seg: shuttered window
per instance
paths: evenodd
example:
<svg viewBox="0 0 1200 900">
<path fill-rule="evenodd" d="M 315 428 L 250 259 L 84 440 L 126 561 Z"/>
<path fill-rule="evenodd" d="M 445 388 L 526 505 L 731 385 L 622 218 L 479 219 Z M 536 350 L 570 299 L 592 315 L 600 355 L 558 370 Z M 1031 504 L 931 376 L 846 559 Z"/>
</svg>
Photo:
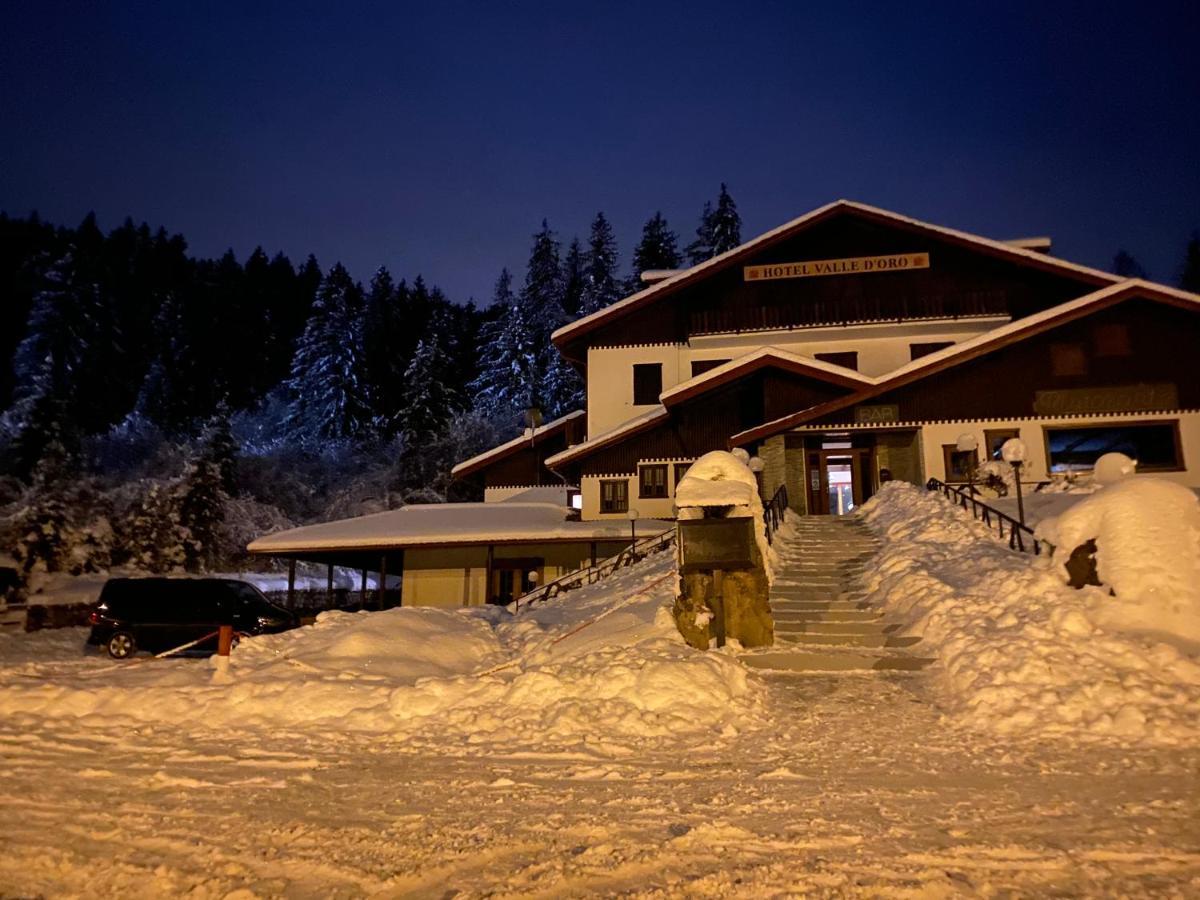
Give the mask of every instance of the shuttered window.
<svg viewBox="0 0 1200 900">
<path fill-rule="evenodd" d="M 628 509 L 628 481 L 624 479 L 600 480 L 600 512 L 605 513 L 625 513 Z"/>
</svg>

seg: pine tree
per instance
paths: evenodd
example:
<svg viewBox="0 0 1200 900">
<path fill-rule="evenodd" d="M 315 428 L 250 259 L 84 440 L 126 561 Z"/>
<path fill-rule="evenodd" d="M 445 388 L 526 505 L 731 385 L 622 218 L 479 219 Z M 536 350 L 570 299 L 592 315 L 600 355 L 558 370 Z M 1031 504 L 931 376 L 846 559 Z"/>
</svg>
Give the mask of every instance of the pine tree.
<svg viewBox="0 0 1200 900">
<path fill-rule="evenodd" d="M 657 212 L 644 225 L 641 238 L 634 252 L 633 259 L 633 269 L 627 289 L 628 293 L 634 293 L 646 287 L 640 276 L 644 272 L 652 270 L 668 270 L 680 268 L 683 263 L 683 257 L 678 248 L 678 239 L 676 234 L 671 230 L 661 212 Z"/>
<path fill-rule="evenodd" d="M 591 227 L 584 272 L 583 293 L 579 311 L 581 315 L 587 315 L 620 300 L 621 290 L 617 279 L 618 255 L 616 240 L 610 225 L 602 212 L 597 214 Z"/>
<path fill-rule="evenodd" d="M 581 378 L 575 370 L 555 348 L 550 346 L 543 382 L 542 401 L 546 421 L 551 420 L 583 407 L 585 402 L 585 387 Z"/>
<path fill-rule="evenodd" d="M 298 343 L 288 384 L 291 406 L 286 427 L 291 435 L 304 443 L 320 439 L 344 440 L 365 437 L 372 419 L 361 357 L 362 305 L 359 290 L 340 263 L 333 267 L 322 283 L 309 320 Z"/>
<path fill-rule="evenodd" d="M 186 532 L 182 542 L 185 568 L 191 572 L 211 571 L 217 563 L 221 529 L 224 522 L 226 495 L 222 487 L 221 471 L 217 460 L 203 453 L 187 466 L 178 497 L 179 523 Z"/>
<path fill-rule="evenodd" d="M 105 366 L 105 357 L 118 346 L 118 338 L 108 304 L 90 264 L 81 263 L 72 249 L 49 266 L 30 312 L 25 335 L 14 356 L 13 365 L 17 387 L 14 405 L 6 415 L 9 427 L 29 449 L 25 461 L 37 459 L 44 441 L 40 435 L 38 418 L 49 408 L 61 413 L 63 423 L 69 421 L 90 431 L 107 426 L 106 391 L 110 384 L 111 366 Z"/>
<path fill-rule="evenodd" d="M 562 276 L 559 254 L 559 244 L 545 219 L 540 231 L 535 234 L 520 299 L 526 318 L 534 332 L 537 346 L 545 346 L 549 341 L 549 334 L 566 322 L 562 304 Z"/>
<path fill-rule="evenodd" d="M 1195 293 L 1200 293 L 1200 233 L 1194 233 L 1187 245 L 1179 283 L 1181 289 Z"/>
<path fill-rule="evenodd" d="M 30 572 L 40 563 L 46 572 L 55 573 L 66 567 L 71 551 L 68 504 L 64 492 L 69 466 L 69 454 L 51 432 L 42 456 L 34 470 L 29 495 L 31 502 L 18 515 L 20 537 L 16 551 L 25 572 Z"/>
<path fill-rule="evenodd" d="M 1113 266 L 1113 273 L 1121 277 L 1130 278 L 1148 278 L 1146 271 L 1135 258 L 1124 249 L 1120 249 L 1114 257 Z"/>
<path fill-rule="evenodd" d="M 157 482 L 152 482 L 140 499 L 129 512 L 123 529 L 122 540 L 125 555 L 130 565 L 140 570 L 157 574 L 173 571 L 185 564 L 185 542 L 191 538 L 180 522 L 179 499 L 175 490 Z"/>
<path fill-rule="evenodd" d="M 216 466 L 222 490 L 231 495 L 236 491 L 238 446 L 232 432 L 229 405 L 223 400 L 214 414 L 209 420 L 202 435 L 202 455 Z"/>
<path fill-rule="evenodd" d="M 389 271 L 381 266 L 372 278 L 367 292 L 363 341 L 363 364 L 374 415 L 385 431 L 396 419 L 404 401 L 404 373 L 406 358 L 401 348 L 407 341 L 407 331 L 411 326 L 405 320 L 403 305 L 407 300 L 408 292 L 406 284 L 397 289 Z"/>
<path fill-rule="evenodd" d="M 512 293 L 510 272 L 503 268 L 497 281 L 489 314 L 495 316 L 482 327 L 480 338 L 480 373 L 471 386 L 475 393 L 475 408 L 498 418 L 514 418 L 518 412 L 528 408 L 533 404 L 537 377 L 538 348 L 531 323 L 527 319 L 524 304 Z"/>
<path fill-rule="evenodd" d="M 439 334 L 443 329 L 434 326 L 426 337 L 420 340 L 404 375 L 407 388 L 405 403 L 400 414 L 399 427 L 409 445 L 423 446 L 443 429 L 456 403 L 454 392 L 443 382 L 448 366 L 448 358 L 441 345 Z"/>
<path fill-rule="evenodd" d="M 562 306 L 567 316 L 573 318 L 579 315 L 584 290 L 585 268 L 585 258 L 579 240 L 573 239 L 563 260 L 563 293 Z"/>
<path fill-rule="evenodd" d="M 709 201 L 705 203 L 697 233 L 697 238 L 687 249 L 693 266 L 741 245 L 740 227 L 741 222 L 735 203 L 728 191 L 726 184 L 721 183 L 716 209 Z"/>
</svg>

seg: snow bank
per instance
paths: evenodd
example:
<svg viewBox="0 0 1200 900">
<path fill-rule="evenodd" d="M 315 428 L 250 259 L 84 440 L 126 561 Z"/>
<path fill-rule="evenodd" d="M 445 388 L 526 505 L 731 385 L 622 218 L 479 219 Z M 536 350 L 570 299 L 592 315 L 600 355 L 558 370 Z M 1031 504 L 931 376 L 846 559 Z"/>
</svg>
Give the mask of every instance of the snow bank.
<svg viewBox="0 0 1200 900">
<path fill-rule="evenodd" d="M 1092 617 L 1108 628 L 1144 633 L 1176 644 L 1200 654 L 1200 500 L 1190 488 L 1144 475 L 1137 478 L 1123 478 L 1086 497 L 1055 518 L 1043 520 L 1036 533 L 1059 549 L 1055 556 L 1061 576 L 1066 580 L 1065 561 L 1072 550 L 1091 539 L 1096 541 L 1097 574 L 1101 582 L 1112 589 L 1116 597 L 1093 597 Z"/>
<path fill-rule="evenodd" d="M 1114 630 L 1100 611 L 1109 598 L 1107 591 L 1092 587 L 1077 591 L 1064 584 L 1048 560 L 1012 552 L 971 516 L 936 494 L 901 482 L 889 482 L 859 513 L 883 540 L 882 550 L 863 578 L 872 600 L 911 625 L 908 632 L 925 638 L 920 647 L 940 660 L 930 671 L 938 701 L 952 719 L 973 728 L 1005 734 L 1049 738 L 1065 737 L 1163 745 L 1187 745 L 1200 739 L 1200 658 L 1150 636 Z"/>
<path fill-rule="evenodd" d="M 584 752 L 612 756 L 651 746 L 703 745 L 761 723 L 762 688 L 731 655 L 695 652 L 681 640 L 669 615 L 674 571 L 670 554 L 661 554 L 599 584 L 573 592 L 516 617 L 492 607 L 448 611 L 418 608 L 375 613 L 324 613 L 314 625 L 284 634 L 242 640 L 224 672 L 210 660 L 137 661 L 115 664 L 93 654 L 81 669 L 77 632 L 71 662 L 64 652 L 36 663 L 13 642 L 0 642 L 0 716 L 31 715 L 75 719 L 82 725 L 117 722 L 185 724 L 203 728 L 320 729 L 324 732 L 366 731 L 444 750 L 488 745 L 509 750 Z"/>
</svg>

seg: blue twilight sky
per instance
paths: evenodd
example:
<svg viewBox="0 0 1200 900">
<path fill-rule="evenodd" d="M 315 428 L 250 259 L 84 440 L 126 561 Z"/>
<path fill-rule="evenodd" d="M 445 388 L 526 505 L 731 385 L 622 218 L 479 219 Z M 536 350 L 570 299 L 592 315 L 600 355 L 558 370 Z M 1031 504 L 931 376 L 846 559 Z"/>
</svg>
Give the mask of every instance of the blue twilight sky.
<svg viewBox="0 0 1200 900">
<path fill-rule="evenodd" d="M 314 251 L 324 267 L 339 259 L 364 281 L 381 262 L 408 278 L 419 272 L 457 299 L 487 298 L 501 265 L 522 271 L 531 235 L 545 216 L 566 244 L 602 209 L 616 225 L 624 265 L 644 219 L 660 208 L 687 243 L 703 203 L 727 180 L 749 237 L 831 199 L 847 197 L 994 237 L 1052 234 L 1060 256 L 1107 268 L 1118 247 L 1128 248 L 1158 279 L 1174 281 L 1188 235 L 1200 224 L 1200 3 L 1080 3 L 651 3 L 85 3 L 5 3 L 0 46 L 0 209 L 73 224 L 93 208 L 105 229 L 130 216 L 185 233 L 193 253 L 213 255 L 231 246 L 241 259 L 258 243 L 298 259 Z"/>
</svg>

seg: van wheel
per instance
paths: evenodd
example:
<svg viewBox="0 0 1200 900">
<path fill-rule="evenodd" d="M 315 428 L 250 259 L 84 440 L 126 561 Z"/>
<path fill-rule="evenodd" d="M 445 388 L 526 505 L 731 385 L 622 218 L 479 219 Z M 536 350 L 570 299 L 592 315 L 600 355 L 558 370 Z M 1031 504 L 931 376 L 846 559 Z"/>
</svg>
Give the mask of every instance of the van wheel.
<svg viewBox="0 0 1200 900">
<path fill-rule="evenodd" d="M 126 631 L 120 631 L 113 634 L 109 639 L 106 646 L 110 656 L 115 659 L 124 659 L 133 655 L 136 651 L 136 642 L 132 634 Z"/>
</svg>

